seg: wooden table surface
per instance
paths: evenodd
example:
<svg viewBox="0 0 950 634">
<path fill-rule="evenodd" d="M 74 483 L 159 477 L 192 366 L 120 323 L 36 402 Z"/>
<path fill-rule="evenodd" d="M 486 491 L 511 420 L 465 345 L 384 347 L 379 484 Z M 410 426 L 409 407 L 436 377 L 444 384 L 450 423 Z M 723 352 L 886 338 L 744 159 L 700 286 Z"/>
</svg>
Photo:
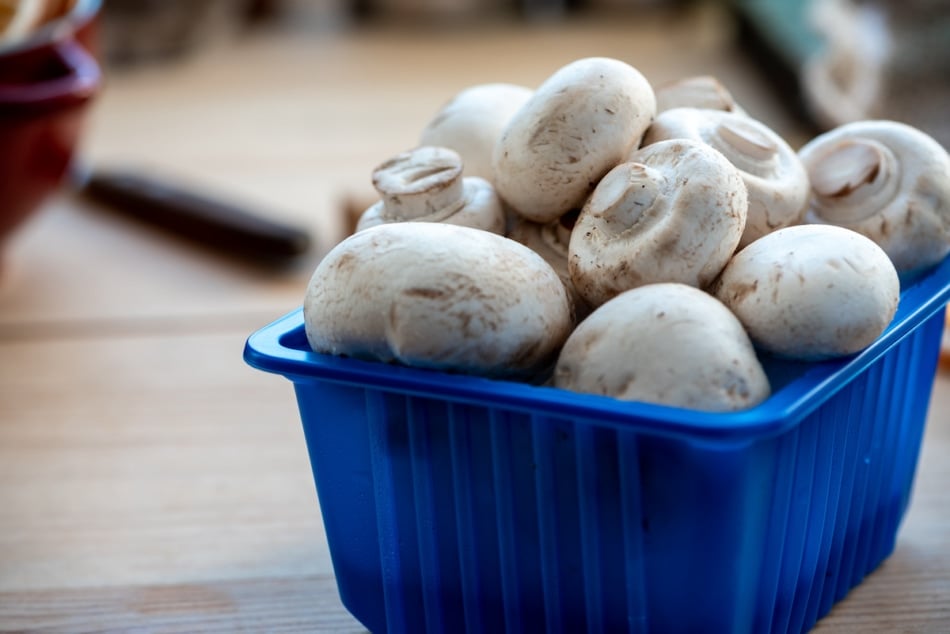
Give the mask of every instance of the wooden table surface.
<svg viewBox="0 0 950 634">
<path fill-rule="evenodd" d="M 743 55 L 730 45 L 728 26 L 717 13 L 702 10 L 676 17 L 660 16 L 432 32 L 383 30 L 336 31 L 291 24 L 241 40 L 223 41 L 181 61 L 113 73 L 92 114 L 82 155 L 93 164 L 146 166 L 310 227 L 319 237 L 315 250 L 297 266 L 278 272 L 232 260 L 93 206 L 63 191 L 6 246 L 0 285 L 0 631 L 87 632 L 357 632 L 363 630 L 339 604 L 291 386 L 285 379 L 251 370 L 240 358 L 245 336 L 298 305 L 317 259 L 344 234 L 339 201 L 351 194 L 367 196 L 372 165 L 413 145 L 423 123 L 456 91 L 475 82 L 502 81 L 536 85 L 558 66 L 580 56 L 606 55 L 628 60 L 654 82 L 708 72 L 720 76 L 748 109 L 799 145 L 804 137 Z M 820 632 L 950 632 L 950 388 L 950 378 L 939 376 L 913 500 L 893 556 L 820 623 Z"/>
</svg>

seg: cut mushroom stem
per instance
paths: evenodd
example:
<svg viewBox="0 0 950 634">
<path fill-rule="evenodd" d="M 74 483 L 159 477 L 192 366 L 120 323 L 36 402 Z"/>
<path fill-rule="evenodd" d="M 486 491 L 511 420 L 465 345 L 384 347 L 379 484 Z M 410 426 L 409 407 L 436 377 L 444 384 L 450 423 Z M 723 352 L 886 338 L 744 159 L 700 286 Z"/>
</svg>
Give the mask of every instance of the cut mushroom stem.
<svg viewBox="0 0 950 634">
<path fill-rule="evenodd" d="M 462 161 L 457 154 L 448 149 L 432 147 L 422 147 L 416 150 L 401 154 L 383 163 L 373 173 L 373 185 L 380 194 L 390 217 L 411 220 L 439 215 L 442 220 L 458 209 L 463 203 Z"/>
<path fill-rule="evenodd" d="M 752 173 L 761 170 L 762 165 L 776 157 L 779 152 L 779 146 L 775 141 L 775 137 L 767 134 L 760 128 L 751 123 L 737 119 L 720 122 L 715 128 L 715 133 L 710 138 L 713 142 L 713 146 L 747 164 L 742 166 Z"/>
<path fill-rule="evenodd" d="M 895 170 L 893 153 L 880 144 L 868 139 L 842 143 L 815 161 L 811 166 L 811 181 L 815 207 L 824 219 L 835 224 L 843 224 L 860 221 L 879 212 L 880 204 L 893 199 L 896 194 L 898 180 L 886 177 Z"/>
<path fill-rule="evenodd" d="M 363 213 L 357 225 L 358 231 L 381 224 L 410 221 L 444 222 L 481 229 L 501 234 L 505 227 L 505 212 L 490 183 L 479 177 L 462 178 L 463 165 L 458 153 L 446 148 L 423 146 L 389 159 L 374 170 L 372 181 L 382 199 Z"/>
</svg>

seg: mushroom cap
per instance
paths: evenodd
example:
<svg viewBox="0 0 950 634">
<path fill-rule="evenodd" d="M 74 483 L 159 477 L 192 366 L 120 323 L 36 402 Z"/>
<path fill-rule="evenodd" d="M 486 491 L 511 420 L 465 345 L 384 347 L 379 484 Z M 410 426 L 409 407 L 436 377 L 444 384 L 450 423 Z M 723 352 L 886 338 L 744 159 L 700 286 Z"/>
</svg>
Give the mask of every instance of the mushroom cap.
<svg viewBox="0 0 950 634">
<path fill-rule="evenodd" d="M 807 222 L 839 225 L 860 233 L 880 245 L 900 272 L 910 272 L 936 264 L 950 252 L 950 155 L 940 144 L 927 134 L 906 124 L 891 121 L 873 120 L 846 124 L 818 136 L 801 148 L 799 155 L 811 178 L 811 199 L 805 218 Z"/>
<path fill-rule="evenodd" d="M 736 314 L 757 346 L 780 357 L 811 361 L 843 356 L 860 351 L 872 343 L 890 323 L 898 307 L 900 288 L 897 272 L 884 251 L 870 239 L 848 229 L 830 225 L 801 225 L 782 229 L 761 238 L 736 254 L 724 270 L 711 291 Z"/>
<path fill-rule="evenodd" d="M 562 348 L 554 373 L 554 386 L 574 391 L 612 396 L 619 399 L 650 402 L 704 411 L 735 411 L 751 407 L 766 399 L 770 393 L 769 382 L 746 333 L 736 317 L 716 299 L 699 289 L 676 283 L 647 285 L 622 293 L 598 308 L 574 330 Z"/>
<path fill-rule="evenodd" d="M 492 156 L 494 147 L 511 118 L 532 95 L 532 90 L 522 86 L 506 83 L 491 83 L 471 86 L 461 91 L 439 110 L 424 128 L 420 136 L 420 145 L 446 147 L 455 150 L 462 158 L 465 176 L 476 176 L 493 181 Z"/>
<path fill-rule="evenodd" d="M 505 233 L 506 215 L 500 199 L 489 182 L 479 177 L 462 177 L 462 164 L 460 156 L 449 148 L 423 146 L 400 154 L 382 163 L 373 171 L 373 184 L 383 198 L 362 213 L 358 221 L 356 231 L 382 224 L 411 221 L 441 222 L 480 229 L 500 234 Z"/>
<path fill-rule="evenodd" d="M 631 148 L 636 146 L 655 115 L 655 99 L 651 86 L 640 72 L 624 62 L 607 58 L 585 58 L 566 65 L 549 77 L 513 117 L 496 145 L 493 158 L 494 182 L 501 198 L 521 216 L 539 223 L 553 222 L 572 209 L 578 209 L 601 177 L 623 160 Z"/>
<path fill-rule="evenodd" d="M 539 255 L 515 241 L 481 230 L 438 223 L 410 222 L 381 225 L 356 233 L 338 244 L 317 266 L 307 288 L 304 304 L 306 335 L 313 351 L 379 361 L 395 361 L 406 365 L 498 377 L 529 378 L 549 368 L 572 326 L 568 296 L 557 274 Z"/>
<path fill-rule="evenodd" d="M 670 139 L 685 138 L 706 143 L 722 153 L 739 169 L 747 189 L 749 209 L 745 230 L 739 245 L 740 248 L 776 229 L 800 223 L 806 208 L 809 192 L 808 175 L 797 154 L 778 134 L 764 124 L 743 114 L 701 108 L 675 108 L 659 114 L 643 140 L 643 146 Z"/>
<path fill-rule="evenodd" d="M 678 282 L 701 288 L 712 282 L 733 255 L 744 228 L 747 206 L 745 187 L 738 171 L 721 154 L 705 144 L 688 140 L 658 142 L 631 155 L 632 162 L 618 165 L 602 179 L 582 210 L 572 233 L 569 248 L 569 273 L 578 291 L 593 306 L 597 306 L 623 291 L 649 283 Z"/>
<path fill-rule="evenodd" d="M 704 75 L 688 77 L 658 85 L 654 88 L 657 104 L 657 113 L 681 107 L 703 108 L 745 114 L 744 110 L 737 104 L 732 94 L 713 76 Z"/>
</svg>

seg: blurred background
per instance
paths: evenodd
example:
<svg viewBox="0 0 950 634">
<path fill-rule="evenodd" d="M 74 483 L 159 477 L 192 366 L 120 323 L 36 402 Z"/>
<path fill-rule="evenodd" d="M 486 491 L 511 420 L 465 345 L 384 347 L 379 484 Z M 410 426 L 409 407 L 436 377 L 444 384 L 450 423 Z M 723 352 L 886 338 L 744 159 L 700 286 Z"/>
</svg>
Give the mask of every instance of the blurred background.
<svg viewBox="0 0 950 634">
<path fill-rule="evenodd" d="M 561 66 L 584 56 L 612 56 L 636 66 L 654 86 L 701 74 L 715 76 L 748 114 L 770 126 L 797 149 L 820 131 L 857 118 L 890 118 L 909 122 L 950 146 L 950 3 L 945 0 L 423 0 L 101 0 L 1 0 L 0 23 L 6 10 L 46 3 L 52 13 L 86 5 L 100 9 L 95 31 L 104 80 L 86 109 L 72 171 L 38 215 L 3 244 L 0 308 L 13 321 L 60 314 L 64 305 L 84 316 L 167 313 L 188 304 L 219 312 L 273 296 L 280 310 L 296 304 L 307 276 L 323 253 L 352 231 L 355 217 L 378 199 L 369 179 L 375 165 L 418 144 L 421 131 L 454 95 L 475 83 L 504 82 L 535 88 Z M 122 248 L 153 254 L 155 262 L 177 262 L 195 289 L 179 283 L 169 295 L 143 291 L 141 303 L 131 305 L 115 291 L 141 286 L 142 275 L 104 255 Z M 226 245 L 219 223 L 232 222 L 247 210 L 249 234 L 271 222 L 286 251 L 304 253 L 277 277 L 259 270 L 263 252 L 243 241 Z M 149 182 L 134 182 L 136 193 L 150 195 L 157 207 L 147 214 L 141 198 L 89 196 L 88 175 L 117 169 Z M 78 293 L 73 300 L 47 291 L 62 271 L 87 271 L 98 280 L 109 270 L 98 304 Z M 176 216 L 171 206 L 193 194 L 203 195 L 212 226 L 198 227 L 191 208 Z M 193 277 L 199 258 L 218 292 L 210 295 Z M 52 248 L 68 259 L 53 267 L 46 255 Z M 230 261 L 204 253 L 230 246 Z M 0 72 L 10 74 L 9 53 L 0 60 Z M 64 130 L 75 136 L 77 122 L 64 119 Z M 276 278 L 292 293 L 274 294 Z M 63 157 L 64 148 L 37 158 Z M 8 161 L 23 164 L 12 152 Z"/>
<path fill-rule="evenodd" d="M 174 144 L 176 152 L 158 152 L 185 166 L 201 139 L 178 140 L 160 132 L 162 120 L 207 116 L 209 136 L 221 132 L 236 142 L 242 137 L 270 158 L 251 167 L 255 174 L 231 174 L 246 188 L 270 170 L 290 188 L 305 187 L 306 179 L 295 180 L 288 170 L 296 153 L 351 153 L 354 141 L 329 138 L 343 128 L 313 130 L 303 120 L 293 143 L 267 144 L 265 138 L 279 113 L 307 118 L 300 103 L 312 99 L 308 115 L 326 122 L 336 114 L 321 109 L 320 91 L 369 90 L 352 96 L 348 111 L 365 113 L 358 132 L 399 120 L 394 109 L 416 128 L 365 136 L 379 140 L 372 154 L 381 160 L 416 143 L 414 135 L 455 90 L 479 82 L 506 81 L 535 86 L 570 57 L 605 53 L 628 61 L 657 83 L 689 75 L 715 74 L 751 113 L 773 127 L 796 147 L 819 131 L 856 119 L 887 118 L 902 120 L 923 129 L 947 146 L 950 142 L 950 125 L 945 114 L 950 104 L 950 3 L 943 0 L 721 0 L 192 0 L 105 0 L 101 28 L 102 51 L 114 84 L 122 83 L 124 106 L 142 108 L 141 119 L 159 138 L 142 137 L 143 156 L 148 157 L 147 144 Z M 373 193 L 367 189 L 370 164 L 356 174 L 346 171 L 329 175 L 340 198 L 357 213 Z M 148 113 L 151 91 L 181 90 L 181 112 Z M 237 84 L 254 89 L 252 103 L 228 104 L 225 94 Z M 214 77 L 197 78 L 181 68 L 216 63 Z M 113 155 L 105 140 L 94 149 L 105 158 L 125 161 L 135 157 Z M 320 200 L 315 205 L 339 207 L 339 201 Z M 188 92 L 207 95 L 203 102 L 185 96 Z"/>
<path fill-rule="evenodd" d="M 799 102 L 789 105 L 823 128 L 858 118 L 900 118 L 916 123 L 947 143 L 946 112 L 950 79 L 950 4 L 944 0 L 723 0 L 716 2 L 693 0 L 144 0 L 105 0 L 105 47 L 109 61 L 118 67 L 187 55 L 225 37 L 241 37 L 257 29 L 291 28 L 312 34 L 350 32 L 371 26 L 401 29 L 486 31 L 504 25 L 522 25 L 586 19 L 607 14 L 614 19 L 660 11 L 686 11 L 700 4 L 715 5 L 728 16 L 737 42 L 777 83 L 778 90 L 789 91 Z"/>
<path fill-rule="evenodd" d="M 311 222 L 319 214 L 319 246 L 325 248 L 347 233 L 351 218 L 376 197 L 369 186 L 369 172 L 381 161 L 416 144 L 423 126 L 457 91 L 476 83 L 509 82 L 535 87 L 560 66 L 581 56 L 614 56 L 636 66 L 655 85 L 695 75 L 717 76 L 749 114 L 769 124 L 796 148 L 820 131 L 856 119 L 887 118 L 909 122 L 950 146 L 950 3 L 945 0 L 254 0 L 103 0 L 98 25 L 100 57 L 107 77 L 83 139 L 83 167 L 119 164 L 151 172 L 168 171 L 171 179 L 191 178 L 213 194 L 233 195 L 251 206 L 271 207 L 266 213 Z M 71 0 L 1 0 L 0 11 L 43 3 L 61 11 Z"/>
<path fill-rule="evenodd" d="M 465 85 L 499 80 L 535 86 L 570 57 L 605 53 L 629 61 L 655 83 L 698 74 L 716 74 L 749 110 L 797 146 L 819 131 L 858 118 L 895 118 L 920 127 L 947 145 L 950 141 L 946 112 L 950 101 L 950 3 L 940 0 L 810 0 L 480 0 L 104 0 L 100 44 L 112 85 L 122 96 L 107 96 L 94 126 L 103 130 L 113 108 L 139 109 L 141 156 L 128 156 L 127 135 L 104 134 L 92 143 L 95 156 L 119 162 L 162 155 L 187 171 L 194 159 L 210 183 L 254 197 L 254 183 L 273 177 L 300 194 L 308 179 L 295 179 L 292 170 L 305 168 L 294 155 L 337 153 L 339 172 L 312 176 L 331 179 L 338 199 L 351 200 L 356 212 L 370 196 L 367 164 L 357 174 L 342 169 L 347 155 L 362 151 L 382 159 L 415 143 L 414 135 L 441 105 Z M 355 90 L 347 111 L 366 115 L 359 125 L 359 141 L 334 138 L 347 124 L 316 130 L 306 119 L 332 120 L 336 113 L 322 109 L 320 94 Z M 199 147 L 223 143 L 218 149 L 238 156 L 242 139 L 261 160 L 252 165 L 230 165 L 231 177 L 220 183 Z M 182 118 L 206 117 L 208 138 L 177 139 L 169 127 Z M 294 134 L 272 120 L 283 115 L 302 118 L 295 138 L 269 144 L 267 134 Z M 157 113 L 153 92 L 180 91 L 179 111 L 165 100 Z M 401 121 L 393 110 L 407 118 L 403 135 L 390 130 L 372 134 L 374 126 Z M 284 199 L 263 183 L 259 192 L 276 205 L 293 203 L 292 192 Z M 249 91 L 240 104 L 226 101 L 238 85 Z M 318 207 L 340 207 L 340 200 L 314 200 Z M 214 66 L 213 76 L 200 76 L 200 66 Z M 354 148 L 355 143 L 375 140 L 376 147 Z M 123 153 L 109 143 L 111 137 L 122 140 Z"/>
<path fill-rule="evenodd" d="M 456 93 L 475 84 L 502 81 L 534 88 L 561 66 L 583 56 L 610 56 L 633 64 L 654 86 L 692 76 L 716 76 L 747 113 L 767 124 L 797 149 L 819 132 L 848 121 L 870 118 L 900 119 L 924 130 L 948 147 L 950 137 L 950 2 L 939 0 L 289 0 L 102 0 L 97 25 L 98 54 L 105 78 L 83 122 L 83 133 L 71 175 L 43 216 L 61 209 L 56 234 L 132 226 L 110 220 L 75 222 L 76 194 L 90 171 L 117 168 L 154 180 L 153 200 L 173 200 L 164 185 L 207 196 L 212 204 L 229 203 L 211 215 L 227 222 L 236 208 L 288 226 L 277 229 L 307 235 L 311 241 L 293 279 L 297 285 L 325 251 L 351 231 L 355 217 L 377 199 L 369 178 L 374 166 L 418 144 L 421 130 Z M 23 261 L 15 252 L 42 252 L 51 238 L 33 224 L 10 244 L 8 261 Z M 186 218 L 171 233 L 203 246 L 215 246 L 215 228 L 201 232 Z M 134 215 L 145 207 L 136 199 L 91 205 L 87 197 L 81 209 Z M 0 0 L 0 21 L 6 8 L 45 2 L 59 7 L 98 3 L 88 0 Z M 72 244 L 78 267 L 108 267 L 96 247 L 83 254 Z M 146 233 L 140 223 L 131 232 L 177 253 L 182 247 Z M 7 283 L 5 300 L 18 312 L 31 301 L 13 297 Z M 166 206 L 146 219 L 152 226 L 171 217 Z M 256 265 L 256 249 L 244 248 L 237 259 Z M 137 279 L 130 275 L 115 286 L 127 286 Z"/>
</svg>

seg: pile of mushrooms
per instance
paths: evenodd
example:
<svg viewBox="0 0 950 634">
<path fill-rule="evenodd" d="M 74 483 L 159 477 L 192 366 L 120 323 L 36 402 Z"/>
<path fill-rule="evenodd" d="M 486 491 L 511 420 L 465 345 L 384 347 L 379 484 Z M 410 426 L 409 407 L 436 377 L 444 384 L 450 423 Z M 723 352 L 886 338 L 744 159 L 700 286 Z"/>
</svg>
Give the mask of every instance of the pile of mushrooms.
<svg viewBox="0 0 950 634">
<path fill-rule="evenodd" d="M 885 120 L 848 124 L 816 137 L 797 152 L 766 124 L 751 117 L 714 77 L 689 77 L 654 88 L 638 70 L 618 59 L 586 58 L 564 65 L 533 90 L 508 84 L 483 84 L 466 89 L 440 109 L 421 133 L 419 146 L 380 164 L 372 174 L 381 201 L 365 211 L 354 234 L 341 242 L 320 262 L 309 283 L 304 305 L 307 337 L 314 351 L 443 371 L 546 384 L 558 388 L 705 411 L 735 411 L 756 406 L 771 394 L 763 356 L 811 362 L 858 353 L 883 334 L 897 311 L 902 279 L 928 269 L 950 254 L 950 156 L 935 140 L 909 126 Z"/>
</svg>

